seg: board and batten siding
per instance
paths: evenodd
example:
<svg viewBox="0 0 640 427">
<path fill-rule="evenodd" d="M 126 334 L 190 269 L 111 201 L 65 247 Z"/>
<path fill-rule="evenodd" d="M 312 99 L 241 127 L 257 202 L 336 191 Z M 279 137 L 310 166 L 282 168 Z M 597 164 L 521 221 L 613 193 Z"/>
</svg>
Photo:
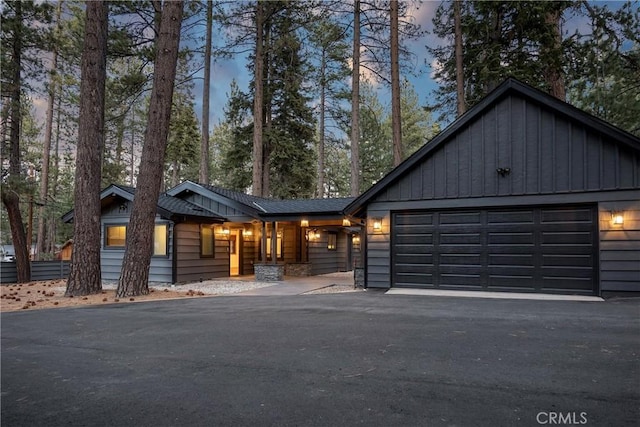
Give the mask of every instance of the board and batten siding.
<svg viewBox="0 0 640 427">
<path fill-rule="evenodd" d="M 102 280 L 109 281 L 117 281 L 120 277 L 125 250 L 124 248 L 105 248 L 105 234 L 107 225 L 127 225 L 129 222 L 129 212 L 132 207 L 132 202 L 124 202 L 119 205 L 115 204 L 110 208 L 103 210 L 101 218 L 101 272 Z M 172 283 L 173 279 L 172 270 L 173 256 L 172 254 L 174 227 L 173 223 L 156 216 L 156 224 L 167 224 L 168 228 L 168 256 L 152 256 L 150 264 L 149 277 L 149 282 L 164 283 Z"/>
<path fill-rule="evenodd" d="M 562 194 L 609 190 L 636 189 L 640 187 L 640 155 L 625 145 L 609 140 L 607 135 L 592 131 L 579 122 L 546 110 L 537 104 L 515 95 L 511 95 L 502 99 L 432 152 L 426 160 L 417 164 L 374 199 L 379 202 L 523 195 Z M 501 168 L 510 170 L 503 177 L 496 171 Z"/>
<path fill-rule="evenodd" d="M 183 199 L 196 205 L 216 213 L 222 217 L 227 218 L 233 222 L 238 221 L 240 222 L 253 219 L 241 211 L 221 202 L 204 196 L 197 193 L 191 193 L 186 196 Z"/>
<path fill-rule="evenodd" d="M 181 223 L 175 225 L 176 245 L 176 267 L 177 271 L 176 278 L 176 282 L 193 282 L 221 277 L 228 277 L 230 272 L 229 247 L 229 242 L 225 239 L 215 239 L 215 256 L 206 258 L 201 257 L 200 241 L 200 224 Z"/>
<path fill-rule="evenodd" d="M 600 276 L 601 292 L 617 292 L 631 291 L 640 292 L 640 200 L 629 201 L 603 202 L 599 204 L 599 223 L 600 245 L 599 249 L 600 265 Z M 611 212 L 622 212 L 624 219 L 624 225 L 612 225 L 611 218 Z"/>
</svg>

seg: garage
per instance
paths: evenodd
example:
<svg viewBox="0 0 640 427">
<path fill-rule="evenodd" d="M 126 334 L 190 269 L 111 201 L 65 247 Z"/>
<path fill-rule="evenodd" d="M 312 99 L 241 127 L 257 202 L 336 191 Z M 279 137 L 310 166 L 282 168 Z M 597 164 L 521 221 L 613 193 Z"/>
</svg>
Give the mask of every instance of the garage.
<svg viewBox="0 0 640 427">
<path fill-rule="evenodd" d="M 371 289 L 416 288 L 423 290 L 514 292 L 606 296 L 640 293 L 640 139 L 547 94 L 514 79 L 508 79 L 496 89 L 347 206 L 344 212 L 363 227 L 363 285 Z"/>
<path fill-rule="evenodd" d="M 392 286 L 432 289 L 453 289 L 499 291 L 534 292 L 593 295 L 597 293 L 597 211 L 594 205 L 564 207 L 542 207 L 513 209 L 449 210 L 398 212 L 392 213 Z"/>
</svg>

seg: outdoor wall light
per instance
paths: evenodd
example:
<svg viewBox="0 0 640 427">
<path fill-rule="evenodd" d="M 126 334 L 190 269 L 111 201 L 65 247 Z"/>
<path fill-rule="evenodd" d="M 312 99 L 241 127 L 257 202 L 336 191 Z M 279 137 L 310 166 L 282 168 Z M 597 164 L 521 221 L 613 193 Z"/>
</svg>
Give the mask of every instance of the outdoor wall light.
<svg viewBox="0 0 640 427">
<path fill-rule="evenodd" d="M 229 228 L 225 227 L 222 230 L 222 234 L 226 236 L 227 236 L 231 233 L 230 232 Z"/>
<path fill-rule="evenodd" d="M 300 226 L 303 227 L 308 227 L 309 225 L 309 221 L 306 219 L 302 219 L 300 222 Z"/>
<path fill-rule="evenodd" d="M 618 212 L 612 211 L 611 214 L 611 221 L 613 225 L 623 225 L 624 223 L 624 217 L 623 212 Z"/>
<path fill-rule="evenodd" d="M 243 230 L 243 236 L 248 237 L 253 235 L 252 230 L 248 229 L 244 229 L 246 230 Z"/>
<path fill-rule="evenodd" d="M 382 229 L 382 219 L 380 218 L 374 218 L 373 221 L 373 230 L 376 232 L 380 232 Z"/>
<path fill-rule="evenodd" d="M 345 218 L 342 221 L 342 225 L 343 227 L 347 227 L 351 226 L 351 223 L 349 219 Z"/>
<path fill-rule="evenodd" d="M 308 236 L 309 240 L 316 240 L 320 239 L 321 236 L 319 231 L 315 229 L 308 231 Z"/>
<path fill-rule="evenodd" d="M 356 235 L 355 235 L 352 240 L 353 244 L 356 245 L 360 244 L 360 236 Z"/>
</svg>

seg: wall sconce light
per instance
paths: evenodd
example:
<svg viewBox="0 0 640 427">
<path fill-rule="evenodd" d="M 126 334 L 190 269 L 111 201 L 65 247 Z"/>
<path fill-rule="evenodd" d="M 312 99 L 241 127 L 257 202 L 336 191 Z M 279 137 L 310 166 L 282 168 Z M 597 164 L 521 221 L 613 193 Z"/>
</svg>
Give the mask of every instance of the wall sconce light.
<svg viewBox="0 0 640 427">
<path fill-rule="evenodd" d="M 321 236 L 319 231 L 317 229 L 313 229 L 307 231 L 308 240 L 316 240 L 320 239 Z"/>
<path fill-rule="evenodd" d="M 359 245 L 360 243 L 360 237 L 359 235 L 355 235 L 354 237 L 353 235 L 352 243 L 355 245 Z"/>
<path fill-rule="evenodd" d="M 618 212 L 612 211 L 611 214 L 611 223 L 614 225 L 623 225 L 624 223 L 624 217 L 623 212 Z"/>
<path fill-rule="evenodd" d="M 309 227 L 309 221 L 306 219 L 302 219 L 300 222 L 300 226 L 303 227 Z"/>
<path fill-rule="evenodd" d="M 216 227 L 215 228 L 215 233 L 221 235 L 226 238 L 227 237 L 230 235 L 230 231 L 228 227 L 218 226 Z"/>
<path fill-rule="evenodd" d="M 343 227 L 347 227 L 351 226 L 351 223 L 349 219 L 345 218 L 342 221 L 342 225 Z"/>
<path fill-rule="evenodd" d="M 243 236 L 248 237 L 252 236 L 252 230 L 248 229 L 244 229 L 243 232 Z"/>
<path fill-rule="evenodd" d="M 374 218 L 373 221 L 373 230 L 376 232 L 380 232 L 382 229 L 382 219 L 380 218 Z"/>
</svg>

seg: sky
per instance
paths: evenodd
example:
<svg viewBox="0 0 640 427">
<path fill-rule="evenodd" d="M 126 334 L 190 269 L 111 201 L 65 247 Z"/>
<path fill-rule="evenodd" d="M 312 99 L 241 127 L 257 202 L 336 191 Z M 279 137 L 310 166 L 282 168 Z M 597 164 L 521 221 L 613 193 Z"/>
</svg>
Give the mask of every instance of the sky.
<svg viewBox="0 0 640 427">
<path fill-rule="evenodd" d="M 433 69 L 436 65 L 426 50 L 428 45 L 434 47 L 444 42 L 432 34 L 433 25 L 432 21 L 436 10 L 441 2 L 437 0 L 425 0 L 420 4 L 411 8 L 409 13 L 414 23 L 420 25 L 421 29 L 428 32 L 420 38 L 406 42 L 407 46 L 414 56 L 409 68 L 410 72 L 403 72 L 400 78 L 407 78 L 413 85 L 420 99 L 422 105 L 433 104 L 432 93 L 439 86 L 433 77 Z M 216 59 L 213 64 L 211 81 L 210 102 L 210 130 L 222 120 L 231 82 L 235 78 L 241 90 L 247 91 L 252 76 L 246 66 L 247 54 L 241 54 L 232 58 L 226 59 Z M 193 93 L 197 115 L 201 120 L 202 102 L 202 70 L 197 76 Z M 565 16 L 566 20 L 563 30 L 570 33 L 586 25 L 574 16 Z M 44 122 L 46 98 L 34 98 L 36 116 Z M 390 91 L 388 87 L 379 86 L 378 94 L 383 105 L 389 107 L 390 101 Z M 590 3 L 606 4 L 612 9 L 617 9 L 624 3 L 620 1 L 595 2 Z M 214 45 L 216 36 L 223 32 L 221 28 L 216 28 L 214 23 Z"/>
<path fill-rule="evenodd" d="M 241 90 L 246 91 L 251 80 L 250 72 L 246 66 L 246 55 L 240 55 L 230 59 L 218 59 L 214 62 L 211 75 L 210 110 L 210 129 L 223 118 L 223 109 L 226 105 L 231 81 L 235 78 Z M 407 45 L 409 49 L 415 56 L 411 64 L 411 74 L 405 73 L 400 78 L 407 78 L 414 86 L 420 97 L 421 104 L 425 105 L 431 102 L 429 98 L 431 92 L 436 88 L 437 84 L 431 76 L 430 59 L 427 53 L 426 45 L 430 43 L 440 43 L 436 36 L 427 34 L 419 39 L 410 41 Z M 412 8 L 410 12 L 413 19 L 424 29 L 430 30 L 433 26 L 431 21 L 440 2 L 441 1 L 425 1 L 417 8 Z M 202 72 L 196 84 L 194 91 L 197 112 L 201 117 Z M 390 102 L 389 90 L 384 87 L 379 87 L 379 96 L 384 105 Z M 214 26 L 214 37 L 217 32 Z"/>
</svg>

